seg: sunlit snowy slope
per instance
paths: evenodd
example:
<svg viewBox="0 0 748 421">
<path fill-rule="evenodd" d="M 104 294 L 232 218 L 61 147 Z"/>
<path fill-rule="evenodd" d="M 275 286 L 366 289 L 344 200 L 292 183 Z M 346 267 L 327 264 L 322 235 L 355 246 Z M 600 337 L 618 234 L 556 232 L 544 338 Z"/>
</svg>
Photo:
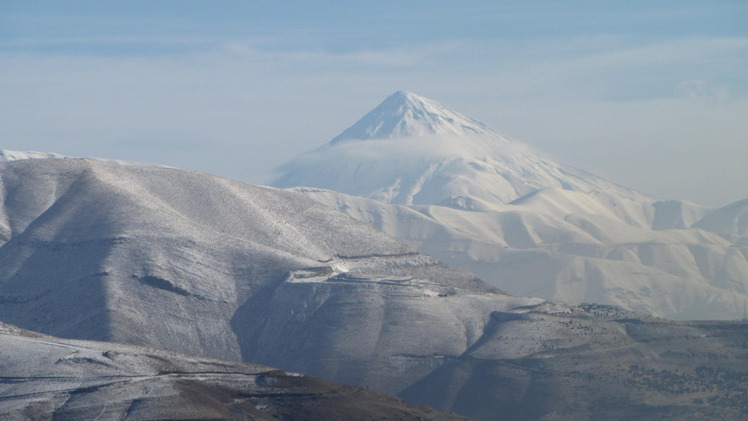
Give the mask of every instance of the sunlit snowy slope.
<svg viewBox="0 0 748 421">
<path fill-rule="evenodd" d="M 572 304 L 589 302 L 613 304 L 663 317 L 679 319 L 732 319 L 744 317 L 744 304 L 748 299 L 748 263 L 746 256 L 744 205 L 739 204 L 716 211 L 684 201 L 657 199 L 561 164 L 517 141 L 506 139 L 482 124 L 454 112 L 433 101 L 407 92 L 397 92 L 330 143 L 300 156 L 281 167 L 272 185 L 295 189 L 331 207 L 336 208 L 458 268 L 470 272 L 504 290 L 517 295 L 539 297 Z"/>
</svg>

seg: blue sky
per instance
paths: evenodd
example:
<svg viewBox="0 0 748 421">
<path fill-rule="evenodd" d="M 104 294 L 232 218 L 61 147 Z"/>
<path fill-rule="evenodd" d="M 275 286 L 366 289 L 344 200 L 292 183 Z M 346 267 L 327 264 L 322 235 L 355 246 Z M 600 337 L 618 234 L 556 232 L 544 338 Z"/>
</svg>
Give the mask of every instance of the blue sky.
<svg viewBox="0 0 748 421">
<path fill-rule="evenodd" d="M 294 156 L 329 141 L 395 90 L 408 90 L 433 99 L 485 123 L 504 135 L 527 142 L 567 163 L 650 194 L 717 206 L 748 197 L 748 3 L 741 1 L 544 1 L 538 2 L 476 1 L 303 1 L 6 1 L 0 2 L 0 148 L 50 151 L 76 156 L 92 156 L 167 164 L 202 171 L 262 184 L 272 169 Z"/>
</svg>

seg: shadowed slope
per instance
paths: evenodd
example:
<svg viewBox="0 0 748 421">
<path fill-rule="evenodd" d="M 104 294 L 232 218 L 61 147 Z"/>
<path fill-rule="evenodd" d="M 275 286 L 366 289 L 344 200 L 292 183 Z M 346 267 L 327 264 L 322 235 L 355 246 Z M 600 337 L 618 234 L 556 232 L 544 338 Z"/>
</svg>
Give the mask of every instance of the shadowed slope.
<svg viewBox="0 0 748 421">
<path fill-rule="evenodd" d="M 455 420 L 463 418 L 422 407 L 410 407 L 398 400 L 369 390 L 330 383 L 319 379 L 272 369 L 264 366 L 227 362 L 152 349 L 112 343 L 65 340 L 25 331 L 0 323 L 0 345 L 3 357 L 0 361 L 0 420 L 34 419 L 79 420 L 103 419 L 136 420 L 152 419 L 167 420 L 247 420 L 303 419 L 308 420 Z"/>
<path fill-rule="evenodd" d="M 294 193 L 243 184 L 208 175 L 171 169 L 122 166 L 94 161 L 69 159 L 20 161 L 3 164 L 0 178 L 6 205 L 1 211 L 10 238 L 0 249 L 0 319 L 39 332 L 77 338 L 118 341 L 228 359 L 258 361 L 329 376 L 328 360 L 352 369 L 336 371 L 331 377 L 359 384 L 377 369 L 368 364 L 373 359 L 389 360 L 395 351 L 362 350 L 356 343 L 363 336 L 381 336 L 408 349 L 407 339 L 420 328 L 405 322 L 392 339 L 385 331 L 389 318 L 372 318 L 365 327 L 358 327 L 359 337 L 332 337 L 322 347 L 317 336 L 288 336 L 283 323 L 288 314 L 302 314 L 327 299 L 339 300 L 351 287 L 365 297 L 379 295 L 384 302 L 402 300 L 401 291 L 412 290 L 412 301 L 422 302 L 433 315 L 452 312 L 418 289 L 421 284 L 450 295 L 490 293 L 501 308 L 538 301 L 510 298 L 471 277 L 453 270 L 344 215 Z M 314 317 L 305 330 L 353 329 L 354 320 L 336 317 L 341 306 L 328 304 L 330 318 Z M 395 382 L 394 377 L 418 378 L 408 368 L 422 363 L 420 359 L 395 369 L 375 384 L 382 390 L 396 392 L 407 384 Z M 464 336 L 464 324 L 452 324 L 422 345 L 427 352 L 451 336 Z M 331 283 L 302 283 L 304 269 L 323 274 Z M 479 330 L 486 315 L 478 314 L 465 322 Z M 464 338 L 453 352 L 461 352 L 466 345 Z M 313 353 L 301 352 L 311 346 Z M 408 321 L 408 309 L 402 317 Z"/>
</svg>

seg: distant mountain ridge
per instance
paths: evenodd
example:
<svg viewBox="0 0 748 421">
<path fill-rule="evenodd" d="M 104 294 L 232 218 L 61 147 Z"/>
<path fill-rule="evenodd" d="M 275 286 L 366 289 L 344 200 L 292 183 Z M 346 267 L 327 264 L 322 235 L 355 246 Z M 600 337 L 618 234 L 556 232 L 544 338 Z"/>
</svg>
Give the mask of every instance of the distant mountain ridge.
<svg viewBox="0 0 748 421">
<path fill-rule="evenodd" d="M 2 149 L 0 152 L 0 162 L 4 162 L 16 160 L 27 159 L 33 159 L 56 158 L 65 158 L 65 156 L 60 154 L 54 153 L 45 152 L 29 151 L 24 151 L 8 150 Z"/>
<path fill-rule="evenodd" d="M 0 149 L 0 162 L 5 162 L 30 159 L 81 159 L 80 157 L 76 157 L 50 152 L 24 151 Z M 90 159 L 105 162 L 113 163 L 123 165 L 160 167 L 165 168 L 170 168 L 169 166 L 165 165 L 150 163 L 145 163 L 130 161 L 104 158 L 86 157 L 86 159 Z"/>
</svg>

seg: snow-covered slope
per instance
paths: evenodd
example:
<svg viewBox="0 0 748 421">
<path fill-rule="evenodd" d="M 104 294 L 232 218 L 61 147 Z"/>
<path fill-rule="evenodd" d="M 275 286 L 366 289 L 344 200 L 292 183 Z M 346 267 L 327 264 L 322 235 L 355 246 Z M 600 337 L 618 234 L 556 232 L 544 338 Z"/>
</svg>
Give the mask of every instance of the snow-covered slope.
<svg viewBox="0 0 748 421">
<path fill-rule="evenodd" d="M 644 414 L 732 415 L 736 410 L 728 397 L 744 397 L 743 382 L 730 379 L 746 375 L 745 330 L 729 324 L 698 326 L 656 320 L 619 309 L 554 305 L 540 299 L 508 296 L 469 275 L 454 270 L 341 213 L 294 192 L 254 186 L 194 172 L 160 168 L 124 166 L 92 160 L 46 159 L 0 162 L 0 321 L 68 338 L 108 340 L 178 351 L 199 356 L 248 361 L 352 384 L 363 384 L 404 397 L 414 403 L 427 403 L 483 419 L 547 419 L 557 413 L 568 419 L 600 418 L 613 411 L 628 419 Z M 42 339 L 39 355 L 16 348 L 11 361 L 2 342 L 3 359 L 19 369 L 45 361 L 39 370 L 22 374 L 3 367 L 9 381 L 0 381 L 0 408 L 23 394 L 21 406 L 27 405 L 30 392 L 53 398 L 34 387 L 59 386 L 70 407 L 92 408 L 88 393 L 96 394 L 119 408 L 139 393 L 149 393 L 139 402 L 146 406 L 150 397 L 173 396 L 175 404 L 205 396 L 202 387 L 232 383 L 219 375 L 200 373 L 201 386 L 178 374 L 168 377 L 173 360 L 151 350 L 118 359 L 116 352 L 131 353 L 117 346 L 91 347 Z M 670 370 L 676 367 L 686 383 L 703 390 L 698 404 L 680 389 L 651 390 L 669 379 Z M 117 373 L 120 367 L 145 377 L 99 384 L 81 373 Z M 196 393 L 173 392 L 171 378 L 180 387 L 197 387 Z M 150 363 L 167 364 L 154 378 Z M 72 385 L 56 376 L 71 369 Z M 55 405 L 32 408 L 48 415 Z M 425 215 L 402 206 L 409 216 Z M 677 402 L 663 409 L 656 403 Z"/>
<path fill-rule="evenodd" d="M 708 230 L 723 236 L 744 246 L 748 246 L 748 198 L 709 212 L 693 226 Z"/>
<path fill-rule="evenodd" d="M 200 173 L 170 169 L 124 166 L 88 160 L 69 159 L 61 160 L 21 160 L 0 165 L 0 320 L 32 330 L 70 338 L 117 341 L 227 359 L 253 361 L 352 383 L 364 382 L 393 393 L 404 387 L 419 376 L 412 370 L 429 370 L 425 360 L 439 360 L 435 355 L 460 353 L 478 337 L 491 311 L 536 303 L 541 300 L 509 297 L 470 276 L 446 267 L 432 257 L 422 255 L 366 225 L 295 193 L 248 185 Z M 460 303 L 473 302 L 480 311 L 462 312 Z M 289 335 L 291 323 L 305 323 L 299 334 Z M 411 346 L 410 339 L 421 337 L 418 348 Z M 383 310 L 403 306 L 409 310 L 401 312 Z M 372 360 L 388 366 L 388 370 L 373 366 Z M 404 359 L 400 354 L 419 355 Z"/>
<path fill-rule="evenodd" d="M 422 407 L 409 407 L 397 399 L 368 390 L 335 384 L 294 373 L 289 373 L 262 366 L 208 359 L 159 350 L 112 343 L 66 340 L 37 334 L 0 323 L 0 419 L 5 420 L 189 420 L 266 420 L 289 419 L 322 420 L 338 419 L 357 420 L 395 419 L 404 420 L 443 420 L 464 419 L 453 414 L 441 413 Z"/>
<path fill-rule="evenodd" d="M 333 141 L 282 166 L 274 186 L 291 187 L 331 207 L 336 208 L 458 268 L 470 272 L 504 290 L 517 295 L 538 297 L 574 304 L 589 302 L 613 304 L 663 317 L 679 319 L 733 319 L 742 317 L 744 304 L 748 297 L 748 251 L 738 246 L 745 207 L 737 204 L 724 211 L 714 211 L 686 201 L 660 200 L 623 187 L 559 163 L 521 143 L 501 137 L 485 126 L 427 99 L 401 91 L 386 99 L 382 104 Z"/>
<path fill-rule="evenodd" d="M 532 197 L 489 212 L 475 212 L 441 206 L 411 206 L 393 205 L 322 189 L 298 188 L 293 189 L 331 207 L 336 208 L 457 268 L 469 272 L 513 294 L 538 297 L 574 304 L 592 302 L 618 305 L 629 309 L 672 319 L 734 319 L 743 317 L 744 302 L 748 301 L 748 250 L 715 233 L 696 228 L 655 230 L 623 222 L 602 205 L 595 206 L 594 198 L 582 193 L 546 188 Z"/>
</svg>

